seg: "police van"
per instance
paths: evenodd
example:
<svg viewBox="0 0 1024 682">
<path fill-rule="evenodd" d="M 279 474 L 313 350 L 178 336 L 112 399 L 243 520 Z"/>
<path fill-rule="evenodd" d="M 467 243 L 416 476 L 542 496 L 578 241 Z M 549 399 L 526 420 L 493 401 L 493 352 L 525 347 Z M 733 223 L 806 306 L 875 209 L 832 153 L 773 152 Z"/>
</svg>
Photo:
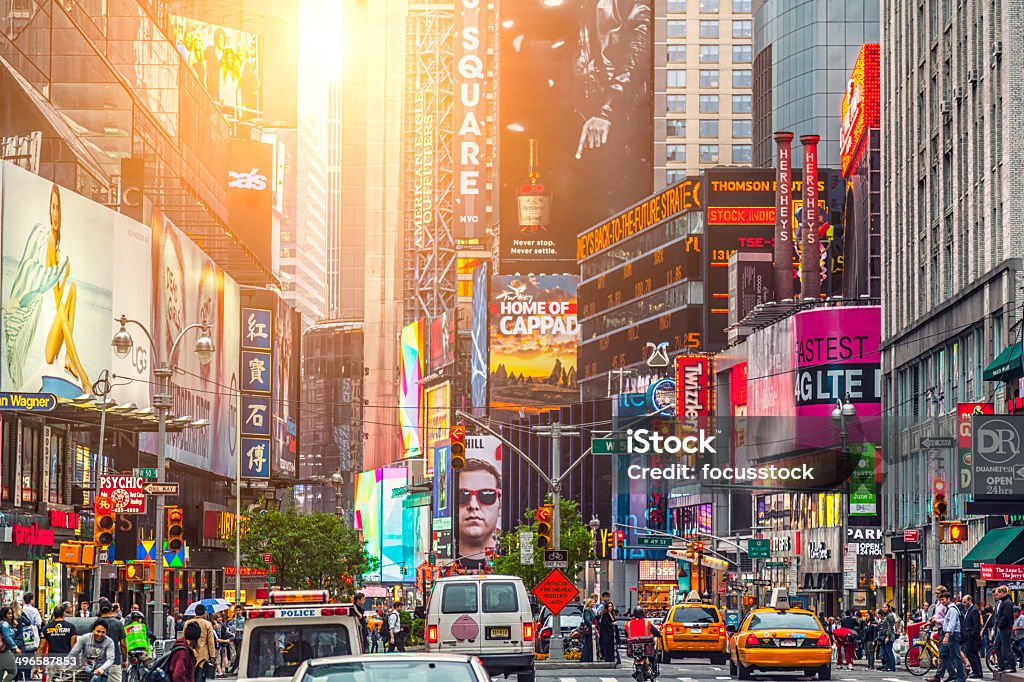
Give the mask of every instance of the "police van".
<svg viewBox="0 0 1024 682">
<path fill-rule="evenodd" d="M 271 680 L 275 678 L 291 678 L 302 662 L 308 659 L 363 654 L 356 612 L 352 604 L 330 603 L 327 591 L 271 591 L 267 604 L 260 607 L 253 607 L 247 611 L 238 670 L 238 680 Z"/>
</svg>

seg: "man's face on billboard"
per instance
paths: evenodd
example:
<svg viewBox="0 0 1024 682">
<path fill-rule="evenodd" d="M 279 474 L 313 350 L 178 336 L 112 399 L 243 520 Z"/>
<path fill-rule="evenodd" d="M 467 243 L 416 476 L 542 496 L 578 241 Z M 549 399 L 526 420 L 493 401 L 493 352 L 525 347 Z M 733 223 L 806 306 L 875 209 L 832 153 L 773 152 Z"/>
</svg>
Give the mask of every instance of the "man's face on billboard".
<svg viewBox="0 0 1024 682">
<path fill-rule="evenodd" d="M 493 534 L 497 526 L 500 510 L 500 491 L 497 486 L 497 481 L 493 474 L 486 471 L 472 471 L 462 473 L 459 478 L 459 535 L 468 540 L 474 540 L 478 543 L 485 543 Z"/>
</svg>

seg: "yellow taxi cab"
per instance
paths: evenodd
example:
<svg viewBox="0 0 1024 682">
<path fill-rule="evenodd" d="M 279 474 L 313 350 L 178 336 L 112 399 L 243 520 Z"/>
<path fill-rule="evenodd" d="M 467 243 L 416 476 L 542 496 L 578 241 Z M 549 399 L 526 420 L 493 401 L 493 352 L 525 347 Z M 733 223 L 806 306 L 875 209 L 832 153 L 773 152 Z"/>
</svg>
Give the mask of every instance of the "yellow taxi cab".
<svg viewBox="0 0 1024 682">
<path fill-rule="evenodd" d="M 751 680 L 753 672 L 800 671 L 807 676 L 817 675 L 820 680 L 831 680 L 831 641 L 815 614 L 808 610 L 790 607 L 788 594 L 784 588 L 775 588 L 772 592 L 768 607 L 751 610 L 741 622 L 739 629 L 730 635 L 729 674 L 741 680 Z"/>
<path fill-rule="evenodd" d="M 690 657 L 709 657 L 712 664 L 721 665 L 727 661 L 727 635 L 721 612 L 717 606 L 702 602 L 697 592 L 691 592 L 684 603 L 672 605 L 660 627 L 661 637 L 661 663 L 671 663 L 673 658 Z"/>
</svg>

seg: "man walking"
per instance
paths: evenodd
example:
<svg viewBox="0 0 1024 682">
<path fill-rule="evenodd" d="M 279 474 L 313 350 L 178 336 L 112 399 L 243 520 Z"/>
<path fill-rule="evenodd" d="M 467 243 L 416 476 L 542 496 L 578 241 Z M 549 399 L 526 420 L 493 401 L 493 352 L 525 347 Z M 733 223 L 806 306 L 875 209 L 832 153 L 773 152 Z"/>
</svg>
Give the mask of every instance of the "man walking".
<svg viewBox="0 0 1024 682">
<path fill-rule="evenodd" d="M 882 664 L 881 671 L 896 672 L 896 664 L 893 646 L 896 637 L 895 626 L 896 618 L 889 603 L 883 605 L 882 614 L 882 621 L 879 628 L 879 632 Z"/>
<path fill-rule="evenodd" d="M 405 634 L 402 628 L 401 617 L 401 609 L 402 605 L 399 600 L 394 603 L 394 608 L 388 617 L 388 627 L 392 637 L 391 651 L 405 652 L 404 644 Z"/>
<path fill-rule="evenodd" d="M 981 634 L 982 624 L 980 612 L 974 604 L 971 596 L 964 594 L 960 608 L 963 615 L 963 629 L 962 638 L 964 653 L 967 658 L 971 668 L 969 676 L 973 679 L 982 679 L 982 672 L 980 655 L 981 647 Z"/>
<path fill-rule="evenodd" d="M 1005 586 L 998 586 L 995 591 L 997 602 L 994 618 L 995 623 L 996 645 L 998 656 L 998 672 L 1016 672 L 1016 660 L 1011 648 L 1011 636 L 1014 619 L 1013 614 L 1013 606 L 1009 591 Z"/>
<path fill-rule="evenodd" d="M 195 675 L 195 682 L 204 682 L 215 677 L 216 645 L 216 639 L 212 625 L 206 617 L 206 609 L 204 605 L 200 604 L 195 607 L 195 617 L 186 623 L 186 627 L 191 623 L 197 623 L 202 630 L 194 650 L 197 665 Z"/>
<path fill-rule="evenodd" d="M 952 595 L 948 592 L 942 592 L 939 597 L 941 605 L 945 607 L 942 625 L 941 656 L 944 663 L 940 667 L 939 672 L 932 678 L 930 682 L 940 682 L 943 668 L 951 674 L 951 682 L 966 682 L 966 674 L 961 656 L 961 637 L 962 631 L 961 624 L 962 614 L 955 606 L 950 606 Z"/>
</svg>

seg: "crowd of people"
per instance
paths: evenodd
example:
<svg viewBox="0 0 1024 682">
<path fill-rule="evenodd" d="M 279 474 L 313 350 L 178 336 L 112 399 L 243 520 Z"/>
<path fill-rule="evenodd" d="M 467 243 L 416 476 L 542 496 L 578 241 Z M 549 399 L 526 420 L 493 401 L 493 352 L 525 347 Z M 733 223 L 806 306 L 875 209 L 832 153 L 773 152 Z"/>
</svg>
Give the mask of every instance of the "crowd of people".
<svg viewBox="0 0 1024 682">
<path fill-rule="evenodd" d="M 385 609 L 378 609 L 375 613 L 370 610 L 366 603 L 366 596 L 361 592 L 357 592 L 354 599 L 354 605 L 359 623 L 363 651 L 369 653 L 378 653 L 382 650 L 386 653 L 407 651 L 405 647 L 408 632 L 407 625 L 402 621 L 403 610 L 401 601 L 396 601 Z M 373 621 L 369 620 L 372 613 L 376 616 Z"/>
<path fill-rule="evenodd" d="M 151 664 L 153 635 L 147 628 L 144 615 L 136 603 L 126 616 L 119 605 L 103 597 L 98 603 L 98 617 L 93 616 L 90 602 L 84 599 L 76 609 L 69 601 L 57 606 L 46 620 L 34 604 L 34 594 L 26 593 L 22 599 L 0 609 L 0 682 L 29 681 L 42 678 L 44 667 L 39 661 L 46 659 L 47 678 L 60 680 L 73 673 L 86 672 L 91 682 L 120 682 L 131 659 Z M 175 640 L 167 666 L 170 682 L 202 682 L 229 674 L 236 664 L 245 622 L 244 609 L 238 608 L 232 613 L 208 613 L 203 604 L 197 604 L 191 617 L 177 612 L 167 615 L 167 636 Z M 88 631 L 72 622 L 69 619 L 89 619 Z"/>
</svg>

